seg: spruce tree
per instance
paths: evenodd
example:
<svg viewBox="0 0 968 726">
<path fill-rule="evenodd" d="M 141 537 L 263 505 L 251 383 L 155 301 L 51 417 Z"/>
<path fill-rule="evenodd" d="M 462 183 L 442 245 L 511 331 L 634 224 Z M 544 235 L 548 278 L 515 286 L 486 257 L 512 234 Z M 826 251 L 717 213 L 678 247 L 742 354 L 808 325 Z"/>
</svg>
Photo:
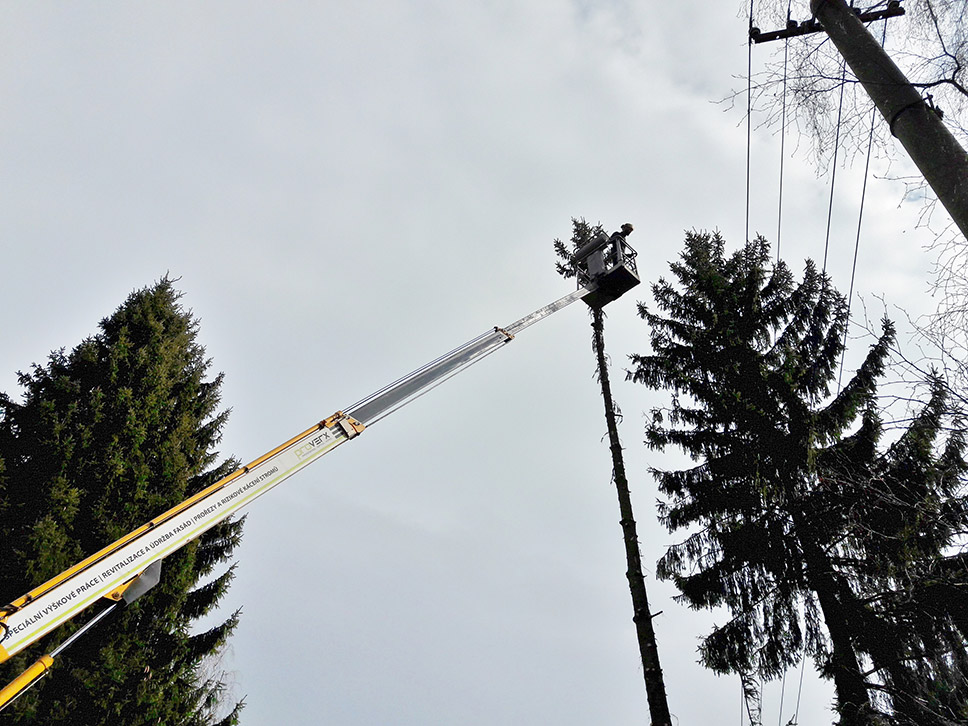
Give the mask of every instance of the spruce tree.
<svg viewBox="0 0 968 726">
<path fill-rule="evenodd" d="M 19 596 L 236 468 L 232 460 L 217 462 L 216 447 L 228 414 L 218 409 L 221 375 L 206 379 L 210 363 L 197 339 L 198 323 L 181 305 L 171 281 L 165 278 L 153 286 L 134 292 L 114 314 L 101 321 L 99 331 L 70 351 L 54 351 L 47 362 L 19 375 L 22 400 L 0 395 L 0 457 L 6 461 L 0 505 L 0 541 L 6 565 L 0 572 L 0 590 L 9 599 Z M 222 567 L 241 538 L 242 520 L 222 523 L 163 561 L 161 582 L 132 607 L 112 616 L 60 657 L 52 672 L 0 715 L 0 723 L 68 724 L 72 726 L 161 724 L 229 726 L 238 722 L 241 702 L 219 721 L 225 687 L 213 660 L 239 621 L 238 611 L 203 632 L 193 632 L 193 623 L 214 608 L 229 586 L 234 569 Z M 38 655 L 34 648 L 10 660 L 0 673 L 6 683 Z M 69 623 L 42 641 L 47 650 L 75 630 L 80 623 Z"/>
<path fill-rule="evenodd" d="M 878 690 L 894 723 L 944 726 L 968 721 L 968 599 L 968 562 L 959 547 L 968 525 L 968 502 L 965 495 L 965 437 L 945 383 L 934 374 L 926 381 L 930 394 L 926 403 L 915 409 L 905 431 L 880 454 L 872 449 L 882 435 L 880 421 L 872 411 L 867 414 L 868 424 L 855 436 L 821 453 L 819 484 L 826 502 L 824 508 L 840 535 L 831 563 L 848 579 L 855 594 L 855 638 L 868 655 L 878 680 Z"/>
<path fill-rule="evenodd" d="M 690 469 L 655 472 L 666 497 L 661 516 L 670 531 L 683 531 L 686 539 L 670 548 L 659 562 L 659 575 L 675 580 L 684 601 L 697 608 L 727 607 L 731 617 L 701 640 L 702 662 L 718 671 L 770 679 L 805 656 L 813 656 L 835 685 L 841 724 L 932 723 L 914 702 L 926 692 L 926 672 L 958 660 L 949 648 L 939 661 L 928 649 L 897 638 L 940 631 L 951 637 L 953 616 L 913 604 L 907 585 L 944 565 L 947 551 L 965 520 L 956 491 L 964 471 L 961 436 L 953 435 L 939 453 L 934 445 L 945 404 L 936 394 L 897 442 L 882 454 L 877 451 L 882 429 L 875 405 L 877 378 L 883 371 L 894 330 L 888 321 L 857 372 L 839 392 L 833 391 L 846 321 L 846 302 L 809 261 L 799 283 L 783 263 L 770 264 L 769 244 L 759 238 L 728 257 L 719 234 L 689 233 L 681 260 L 671 266 L 678 285 L 661 280 L 652 287 L 659 313 L 639 308 L 651 328 L 652 355 L 633 356 L 632 378 L 674 392 L 670 408 L 653 412 L 646 439 L 651 447 L 679 446 L 698 463 Z M 902 605 L 919 617 L 902 617 Z"/>
<path fill-rule="evenodd" d="M 642 566 L 637 530 L 621 444 L 618 433 L 618 407 L 613 398 L 605 349 L 604 324 L 605 315 L 601 307 L 592 307 L 590 313 L 592 320 L 592 347 L 596 357 L 596 375 L 600 384 L 612 463 L 612 479 L 616 487 L 626 554 L 627 569 L 626 574 L 633 606 L 633 621 L 635 625 L 652 726 L 671 726 L 671 718 L 653 623 Z M 573 230 L 570 249 L 561 240 L 555 240 L 554 245 L 559 260 L 556 264 L 557 272 L 567 279 L 577 276 L 572 256 L 603 231 L 602 226 L 592 226 L 582 219 L 573 219 Z"/>
<path fill-rule="evenodd" d="M 661 490 L 669 498 L 660 511 L 669 531 L 692 531 L 683 541 L 669 548 L 658 564 L 658 576 L 674 579 L 685 601 L 695 608 L 727 607 L 732 617 L 703 639 L 700 650 L 703 663 L 714 670 L 774 678 L 806 653 L 822 659 L 834 680 L 844 724 L 866 723 L 869 707 L 847 614 L 836 590 L 822 540 L 815 531 L 822 522 L 806 515 L 817 448 L 834 441 L 854 420 L 855 414 L 870 399 L 891 338 L 889 329 L 870 353 L 861 370 L 829 405 L 822 406 L 830 391 L 845 321 L 845 305 L 820 272 L 809 262 L 799 285 L 782 262 L 769 270 L 769 246 L 759 238 L 728 258 L 720 235 L 690 233 L 681 260 L 671 266 L 682 290 L 662 279 L 652 287 L 659 314 L 640 306 L 640 314 L 649 323 L 653 356 L 633 356 L 633 379 L 655 388 L 666 387 L 674 392 L 671 409 L 654 411 L 646 439 L 651 447 L 678 446 L 700 463 L 688 470 L 656 472 Z"/>
</svg>

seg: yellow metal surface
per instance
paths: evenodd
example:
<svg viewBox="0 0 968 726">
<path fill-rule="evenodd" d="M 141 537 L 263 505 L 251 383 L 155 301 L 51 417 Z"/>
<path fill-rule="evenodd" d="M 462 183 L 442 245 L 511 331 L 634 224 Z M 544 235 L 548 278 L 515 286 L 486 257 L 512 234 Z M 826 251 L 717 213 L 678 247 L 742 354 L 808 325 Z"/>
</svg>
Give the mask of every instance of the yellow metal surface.
<svg viewBox="0 0 968 726">
<path fill-rule="evenodd" d="M 0 608 L 0 623 L 5 623 L 8 616 L 26 604 L 50 591 L 78 573 L 83 571 L 156 526 L 176 516 L 195 503 L 247 473 L 249 469 L 260 464 L 314 431 L 318 430 L 321 425 L 317 424 L 271 450 L 267 453 L 185 500 L 174 507 L 65 571 L 7 605 Z M 337 420 L 344 415 L 338 411 L 331 419 Z M 5 650 L 0 656 L 0 663 L 7 658 Z"/>
<path fill-rule="evenodd" d="M 106 599 L 117 602 L 121 600 L 128 589 L 132 587 L 141 577 L 146 572 L 142 571 L 135 575 L 123 583 L 113 590 L 107 593 L 103 597 Z"/>
<path fill-rule="evenodd" d="M 53 659 L 48 655 L 44 655 L 37 661 L 0 691 L 0 710 L 8 704 L 16 697 L 45 674 L 53 664 Z"/>
<path fill-rule="evenodd" d="M 94 554 L 7 605 L 0 607 L 0 630 L 4 631 L 9 618 L 22 608 L 38 598 L 46 595 L 68 581 L 91 568 L 157 527 L 175 518 L 200 501 L 211 496 L 285 450 L 326 427 L 336 427 L 348 438 L 353 438 L 364 430 L 363 424 L 338 410 L 334 415 L 305 430 L 220 480 L 200 491 Z M 102 596 L 107 600 L 115 602 L 122 600 L 126 591 L 138 580 L 134 577 Z M 12 656 L 7 648 L 0 646 L 0 664 Z M 22 643 L 13 652 L 17 652 L 30 643 Z"/>
<path fill-rule="evenodd" d="M 104 598 L 116 602 L 121 600 L 125 591 L 132 585 L 137 578 L 132 578 L 132 579 L 124 583 L 120 586 L 112 591 L 104 595 Z"/>
<path fill-rule="evenodd" d="M 331 428 L 337 424 L 340 419 L 344 417 L 343 411 L 338 411 L 331 416 L 323 420 L 320 425 L 329 428 Z"/>
</svg>

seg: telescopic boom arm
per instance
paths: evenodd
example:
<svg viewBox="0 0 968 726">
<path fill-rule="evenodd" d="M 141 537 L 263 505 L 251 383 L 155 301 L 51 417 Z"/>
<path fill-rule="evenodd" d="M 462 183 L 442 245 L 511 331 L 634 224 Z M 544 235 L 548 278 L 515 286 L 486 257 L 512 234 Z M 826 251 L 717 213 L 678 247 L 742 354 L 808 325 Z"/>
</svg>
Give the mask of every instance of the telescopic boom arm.
<svg viewBox="0 0 968 726">
<path fill-rule="evenodd" d="M 359 435 L 364 429 L 507 344 L 521 331 L 581 298 L 594 307 L 601 307 L 638 282 L 631 256 L 614 263 L 578 260 L 580 288 L 503 328 L 496 327 L 361 400 L 323 420 L 226 477 L 194 495 L 72 567 L 0 609 L 0 664 L 102 599 L 115 603 L 134 598 L 124 596 L 129 587 L 140 595 L 158 579 L 155 571 L 139 582 L 139 577 L 166 557 L 341 444 Z M 47 672 L 54 657 L 64 646 L 41 659 L 6 688 L 0 690 L 0 710 Z M 600 246 L 589 255 L 612 261 L 624 240 L 616 240 L 610 254 L 603 235 Z M 589 277 L 588 268 L 605 270 Z M 633 280 L 627 279 L 630 264 Z"/>
</svg>

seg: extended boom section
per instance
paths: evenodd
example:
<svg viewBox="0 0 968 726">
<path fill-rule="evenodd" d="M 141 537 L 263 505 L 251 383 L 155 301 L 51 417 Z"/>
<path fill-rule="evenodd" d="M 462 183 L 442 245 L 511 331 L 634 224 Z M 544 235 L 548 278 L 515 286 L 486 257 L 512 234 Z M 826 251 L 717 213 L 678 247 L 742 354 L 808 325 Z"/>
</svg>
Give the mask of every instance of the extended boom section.
<svg viewBox="0 0 968 726">
<path fill-rule="evenodd" d="M 61 574 L 0 609 L 0 663 L 102 599 L 120 601 L 125 585 L 161 560 L 239 510 L 369 426 L 502 347 L 529 326 L 589 294 L 594 283 L 565 296 L 503 328 L 496 327 L 391 384 L 349 408 L 326 419 L 164 513 Z"/>
<path fill-rule="evenodd" d="M 602 232 L 575 254 L 573 261 L 579 289 L 504 327 L 493 328 L 303 432 L 230 475 L 194 495 L 42 585 L 0 609 L 0 662 L 5 661 L 101 599 L 110 604 L 49 654 L 44 656 L 0 692 L 0 710 L 48 673 L 55 657 L 121 603 L 130 604 L 157 583 L 162 560 L 341 444 L 357 436 L 361 431 L 509 343 L 520 332 L 579 299 L 591 306 L 598 309 L 640 283 L 634 262 L 635 252 L 625 242 L 633 227 L 628 224 L 609 237 Z"/>
<path fill-rule="evenodd" d="M 524 329 L 587 295 L 594 286 L 588 286 L 563 297 L 505 327 L 496 327 L 422 367 L 346 409 L 347 413 L 364 425 L 370 425 L 401 407 L 502 347 Z"/>
</svg>

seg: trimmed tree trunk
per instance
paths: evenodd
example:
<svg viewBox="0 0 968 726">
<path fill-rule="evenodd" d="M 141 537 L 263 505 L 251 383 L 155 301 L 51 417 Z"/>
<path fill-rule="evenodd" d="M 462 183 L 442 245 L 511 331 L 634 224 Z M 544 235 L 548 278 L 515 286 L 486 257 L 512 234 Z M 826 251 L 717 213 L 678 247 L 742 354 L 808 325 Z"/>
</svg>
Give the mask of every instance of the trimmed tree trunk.
<svg viewBox="0 0 968 726">
<path fill-rule="evenodd" d="M 627 561 L 627 574 L 633 607 L 633 621 L 635 625 L 643 669 L 652 726 L 672 726 L 670 715 L 643 573 L 635 523 L 621 445 L 618 435 L 615 409 L 611 391 L 604 345 L 604 316 L 601 309 L 593 309 L 593 344 L 597 359 L 597 371 L 601 387 L 613 466 L 613 475 L 618 496 Z"/>
</svg>

